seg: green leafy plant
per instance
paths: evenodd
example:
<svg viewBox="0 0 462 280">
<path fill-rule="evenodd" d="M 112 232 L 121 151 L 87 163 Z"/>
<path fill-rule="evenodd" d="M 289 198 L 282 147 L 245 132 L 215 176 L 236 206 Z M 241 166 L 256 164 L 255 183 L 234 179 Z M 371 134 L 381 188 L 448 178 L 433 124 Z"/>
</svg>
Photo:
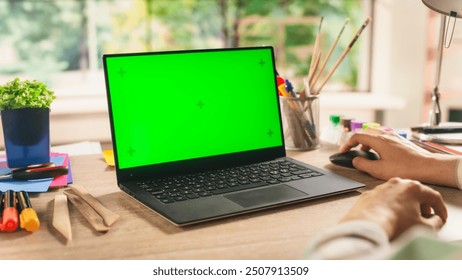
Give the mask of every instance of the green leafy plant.
<svg viewBox="0 0 462 280">
<path fill-rule="evenodd" d="M 49 108 L 52 102 L 56 97 L 53 91 L 49 90 L 45 84 L 39 81 L 33 80 L 32 81 L 26 80 L 22 81 L 18 78 L 17 78 L 3 85 L 0 85 L 0 110 L 27 108 Z"/>
</svg>

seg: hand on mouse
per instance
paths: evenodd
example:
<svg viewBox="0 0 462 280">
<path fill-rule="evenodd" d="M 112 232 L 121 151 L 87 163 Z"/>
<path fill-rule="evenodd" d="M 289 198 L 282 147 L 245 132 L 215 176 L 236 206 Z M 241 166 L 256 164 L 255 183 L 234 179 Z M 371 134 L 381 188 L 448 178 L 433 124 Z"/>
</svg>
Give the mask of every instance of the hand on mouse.
<svg viewBox="0 0 462 280">
<path fill-rule="evenodd" d="M 357 169 L 367 173 L 381 180 L 387 180 L 393 177 L 399 177 L 417 180 L 426 183 L 457 187 L 456 177 L 455 175 L 458 157 L 450 155 L 437 154 L 431 153 L 404 139 L 393 133 L 388 132 L 375 129 L 369 129 L 362 132 L 358 132 L 352 135 L 340 148 L 339 152 L 345 152 L 359 145 L 361 150 L 366 151 L 373 150 L 379 154 L 380 159 L 373 161 L 358 157 L 353 160 L 353 166 Z"/>
<path fill-rule="evenodd" d="M 447 219 L 447 210 L 440 193 L 416 181 L 409 180 L 405 180 L 398 178 L 393 178 L 388 181 L 378 186 L 374 190 L 364 192 L 359 198 L 355 205 L 351 208 L 341 221 L 344 222 L 354 220 L 367 220 L 376 223 L 386 231 L 390 240 L 397 236 L 413 225 L 421 224 L 426 225 L 435 230 L 441 228 Z"/>
</svg>

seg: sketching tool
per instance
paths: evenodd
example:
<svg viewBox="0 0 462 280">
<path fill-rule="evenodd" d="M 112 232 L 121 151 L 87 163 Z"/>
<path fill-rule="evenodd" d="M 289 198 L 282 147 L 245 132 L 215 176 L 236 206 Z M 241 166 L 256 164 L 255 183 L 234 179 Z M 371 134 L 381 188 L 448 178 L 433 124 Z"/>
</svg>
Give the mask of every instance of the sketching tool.
<svg viewBox="0 0 462 280">
<path fill-rule="evenodd" d="M 284 90 L 285 88 L 286 87 L 284 78 L 279 75 L 277 75 L 277 80 L 278 92 L 279 96 L 284 96 L 284 92 L 281 91 L 281 86 L 284 86 Z"/>
<path fill-rule="evenodd" d="M 42 165 L 37 165 L 35 166 L 30 166 L 22 168 L 12 169 L 11 173 L 0 175 L 0 179 L 28 180 L 32 180 L 50 178 L 54 178 L 68 173 L 68 168 L 64 166 L 60 166 L 42 167 Z"/>
<path fill-rule="evenodd" d="M 306 117 L 303 110 L 302 106 L 299 101 L 288 94 L 284 88 L 283 90 L 287 95 L 282 96 L 288 99 L 283 100 L 284 113 L 287 117 L 288 123 L 291 127 L 293 133 L 301 134 L 296 138 L 294 135 L 294 139 L 302 139 L 306 142 L 309 147 L 313 146 L 313 141 L 317 142 L 315 128 Z M 290 107 L 284 107 L 284 105 L 288 105 Z"/>
<path fill-rule="evenodd" d="M 321 16 L 317 34 L 315 40 L 312 53 L 311 61 L 309 69 L 308 78 L 308 80 L 312 80 L 312 76 L 313 76 L 315 70 L 316 58 L 318 55 L 319 42 L 321 34 L 322 25 L 324 17 L 322 17 Z"/>
<path fill-rule="evenodd" d="M 291 94 L 287 92 L 286 87 L 286 85 L 284 84 L 282 84 L 278 86 L 278 89 L 281 96 L 287 97 L 291 97 Z"/>
<path fill-rule="evenodd" d="M 71 202 L 90 224 L 94 229 L 100 232 L 105 232 L 109 231 L 110 227 L 106 226 L 101 216 L 87 203 L 80 197 L 71 191 L 66 191 L 63 193 L 65 193 L 69 201 Z"/>
<path fill-rule="evenodd" d="M 285 79 L 285 87 L 287 92 L 293 97 L 297 97 L 296 92 L 295 94 L 294 89 L 292 83 L 287 79 Z"/>
<path fill-rule="evenodd" d="M 310 88 L 313 88 L 313 80 L 315 76 L 318 72 L 320 61 L 322 53 L 320 50 L 319 52 L 317 52 L 315 59 L 315 63 L 313 67 L 313 71 L 309 79 L 309 84 Z"/>
<path fill-rule="evenodd" d="M 372 18 L 368 17 L 358 31 L 355 36 L 347 47 L 335 63 L 333 67 L 329 72 L 327 76 L 324 79 L 319 88 L 314 91 L 316 95 L 319 94 L 322 89 L 327 82 L 333 74 L 337 68 L 349 52 L 363 31 L 367 26 L 370 22 Z"/>
<path fill-rule="evenodd" d="M 302 127 L 302 133 L 304 136 L 303 138 L 307 143 L 310 147 L 312 144 L 312 139 L 316 141 L 316 137 L 315 128 L 310 120 L 307 119 L 304 114 L 304 110 L 302 104 L 297 100 L 287 100 L 288 104 L 293 111 L 295 115 Z M 279 86 L 278 87 L 279 91 L 282 96 L 287 97 L 297 98 L 297 97 L 290 82 L 288 80 L 284 80 L 281 76 L 280 80 L 282 81 L 278 81 Z M 289 114 L 290 111 L 286 111 L 285 114 Z M 310 109 L 310 113 L 312 116 L 311 107 Z M 311 116 L 312 121 L 314 121 L 313 117 Z"/>
<path fill-rule="evenodd" d="M 84 200 L 103 218 L 104 222 L 107 226 L 111 226 L 120 216 L 107 208 L 98 200 L 89 193 L 84 187 L 79 185 L 72 184 L 68 186 L 79 196 Z"/>
<path fill-rule="evenodd" d="M 4 231 L 11 232 L 15 231 L 18 227 L 18 212 L 16 208 L 16 196 L 15 192 L 11 190 L 8 190 L 4 193 L 3 198 L 3 202 L 2 225 L 2 230 Z"/>
<path fill-rule="evenodd" d="M 315 130 L 315 121 L 312 108 L 312 102 L 308 100 L 308 105 L 304 105 L 305 101 L 298 101 L 297 104 L 298 108 L 302 113 L 303 114 L 307 109 L 309 113 L 309 121 L 308 119 L 306 123 L 308 130 L 309 128 L 309 133 L 311 130 L 310 136 L 313 137 L 317 137 L 313 133 Z M 286 89 L 291 93 L 291 96 L 297 98 L 297 96 L 293 89 L 292 83 L 287 79 L 285 81 L 286 85 Z M 300 98 L 302 99 L 306 98 L 306 95 L 304 98 Z"/>
<path fill-rule="evenodd" d="M 311 84 L 310 82 L 310 88 L 314 88 L 320 76 L 324 70 L 326 66 L 328 61 L 337 45 L 340 38 L 349 22 L 349 18 L 347 18 L 337 37 L 329 50 L 326 56 L 321 64 L 320 68 L 312 82 Z"/>
<path fill-rule="evenodd" d="M 39 229 L 40 225 L 40 222 L 38 218 L 37 214 L 33 208 L 31 203 L 29 197 L 28 193 L 25 191 L 21 191 L 16 193 L 19 206 L 20 214 L 19 213 L 20 223 L 20 227 L 23 228 L 28 231 L 33 232 Z"/>
<path fill-rule="evenodd" d="M 53 221 L 52 223 L 53 227 L 68 241 L 72 240 L 72 233 L 68 207 L 67 202 L 67 196 L 63 194 L 59 194 L 55 196 L 54 201 Z"/>
</svg>

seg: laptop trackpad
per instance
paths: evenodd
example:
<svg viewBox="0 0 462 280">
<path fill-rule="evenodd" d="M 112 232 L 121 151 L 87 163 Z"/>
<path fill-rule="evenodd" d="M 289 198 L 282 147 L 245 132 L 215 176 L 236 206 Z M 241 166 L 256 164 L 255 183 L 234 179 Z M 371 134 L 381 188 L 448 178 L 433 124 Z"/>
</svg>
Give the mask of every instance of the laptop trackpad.
<svg viewBox="0 0 462 280">
<path fill-rule="evenodd" d="M 298 198 L 303 198 L 307 197 L 307 194 L 286 185 L 282 184 L 278 185 L 259 189 L 224 195 L 224 197 L 232 201 L 245 208 L 262 206 L 278 202 L 282 202 L 281 203 L 294 200 Z"/>
</svg>

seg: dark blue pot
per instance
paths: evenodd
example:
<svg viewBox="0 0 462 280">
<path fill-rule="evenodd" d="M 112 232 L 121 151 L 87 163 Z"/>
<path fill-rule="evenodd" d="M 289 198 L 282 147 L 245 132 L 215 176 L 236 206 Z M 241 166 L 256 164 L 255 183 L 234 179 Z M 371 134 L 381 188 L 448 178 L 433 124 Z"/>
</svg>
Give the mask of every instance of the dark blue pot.
<svg viewBox="0 0 462 280">
<path fill-rule="evenodd" d="M 23 108 L 25 109 L 1 110 L 1 116 L 5 143 L 5 147 L 8 167 L 12 168 L 23 167 L 29 165 L 50 162 L 50 132 L 49 128 L 50 120 L 50 108 Z"/>
</svg>

